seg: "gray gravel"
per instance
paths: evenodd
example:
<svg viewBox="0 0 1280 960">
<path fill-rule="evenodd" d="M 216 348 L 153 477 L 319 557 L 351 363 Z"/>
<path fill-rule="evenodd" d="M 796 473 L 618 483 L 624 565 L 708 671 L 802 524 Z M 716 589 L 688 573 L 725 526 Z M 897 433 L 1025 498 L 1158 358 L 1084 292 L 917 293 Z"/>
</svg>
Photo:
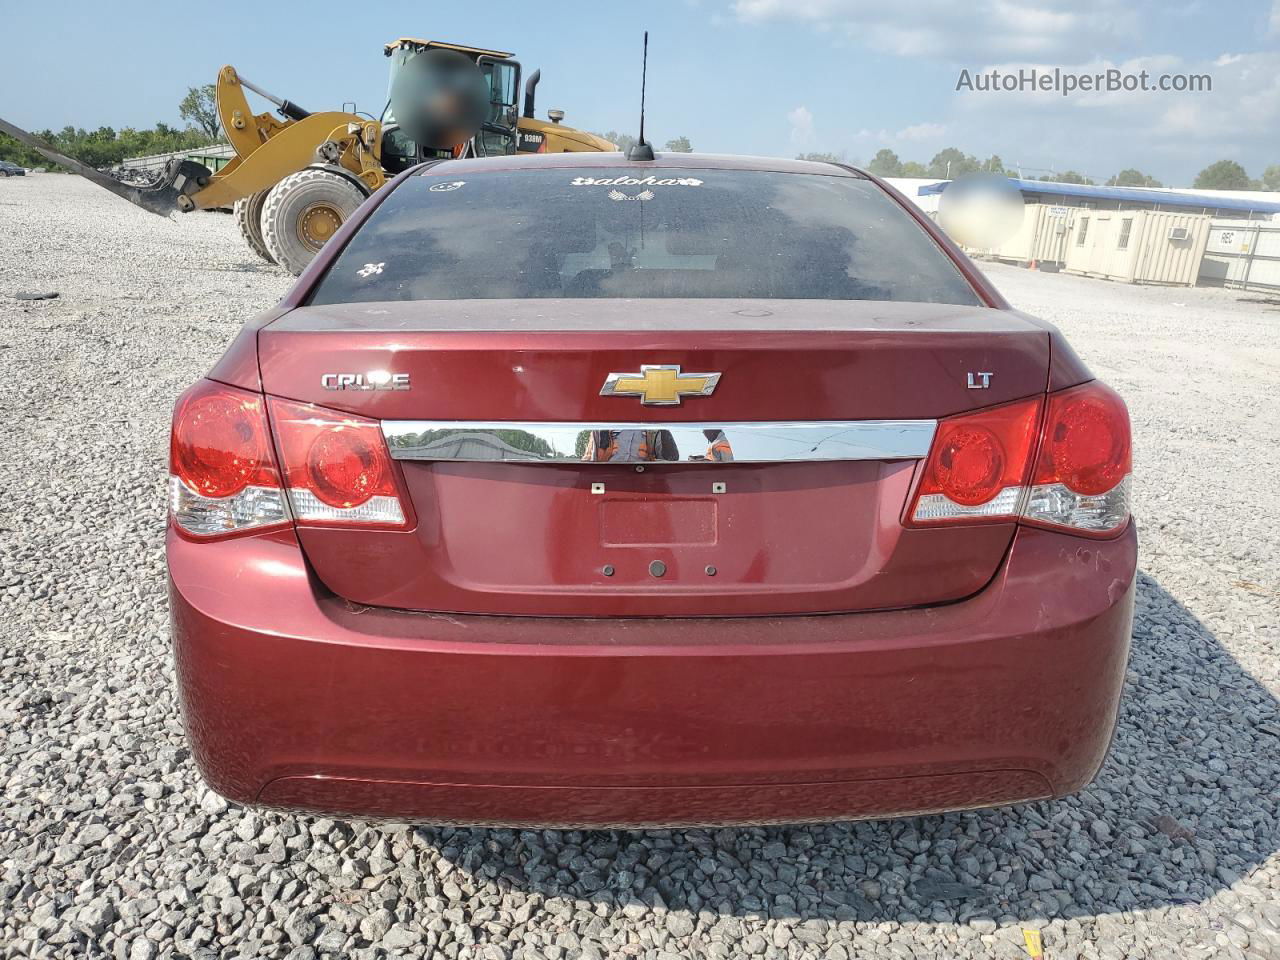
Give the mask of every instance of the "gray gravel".
<svg viewBox="0 0 1280 960">
<path fill-rule="evenodd" d="M 1280 957 L 1280 707 L 1277 427 L 1280 420 L 1280 303 L 1223 291 L 1139 288 L 993 266 L 989 272 L 1017 305 L 1059 322 L 1079 352 L 1129 399 L 1135 419 L 1143 559 L 1133 658 L 1115 749 L 1096 783 L 1077 797 L 1018 808 L 882 822 L 795 828 L 616 832 L 532 832 L 427 828 L 284 816 L 231 806 L 202 787 L 180 731 L 168 652 L 162 557 L 163 487 L 170 402 L 214 360 L 245 318 L 276 300 L 290 282 L 248 252 L 228 216 L 195 214 L 166 223 L 70 177 L 39 175 L 0 182 L 0 410 L 0 730 L 0 957 L 277 958 L 428 956 L 493 958 L 714 957 L 1024 957 L 1023 928 L 1041 930 L 1048 958 Z M 56 301 L 16 302 L 12 291 L 58 290 Z"/>
</svg>

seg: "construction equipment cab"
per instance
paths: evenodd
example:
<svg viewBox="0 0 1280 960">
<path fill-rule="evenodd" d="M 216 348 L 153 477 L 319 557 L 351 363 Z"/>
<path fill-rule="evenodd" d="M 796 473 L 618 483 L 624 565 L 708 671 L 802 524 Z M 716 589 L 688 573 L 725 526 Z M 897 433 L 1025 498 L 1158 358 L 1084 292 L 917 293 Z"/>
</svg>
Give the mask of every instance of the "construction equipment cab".
<svg viewBox="0 0 1280 960">
<path fill-rule="evenodd" d="M 235 155 L 215 171 L 193 157 L 175 156 L 155 182 L 142 185 L 125 183 L 61 153 L 28 132 L 0 119 L 0 133 L 12 136 L 51 160 L 152 213 L 168 216 L 171 212 L 231 208 L 248 246 L 263 259 L 297 276 L 361 203 L 392 176 L 420 162 L 441 158 L 506 155 L 521 152 L 609 152 L 617 148 L 607 140 L 562 125 L 563 110 L 548 111 L 549 122 L 534 119 L 534 93 L 541 71 L 535 70 L 525 81 L 523 111 L 516 110 L 522 67 L 508 52 L 403 37 L 383 47 L 392 60 L 388 102 L 381 121 L 347 110 L 312 112 L 255 84 L 228 64 L 220 70 L 215 87 L 220 124 Z M 245 97 L 248 90 L 272 104 L 277 111 L 256 112 Z M 465 107 L 466 122 L 440 125 L 440 116 Z M 439 80 L 446 75 L 459 83 L 444 97 Z M 398 77 L 404 89 L 396 96 Z"/>
<path fill-rule="evenodd" d="M 469 57 L 477 64 L 488 86 L 489 106 L 485 122 L 471 144 L 475 156 L 500 156 L 523 152 L 548 152 L 611 151 L 615 145 L 591 134 L 560 125 L 565 113 L 559 110 L 549 111 L 550 121 L 537 120 L 534 115 L 535 94 L 541 71 L 536 69 L 525 82 L 523 111 L 518 102 L 522 69 L 512 53 L 449 43 L 411 38 L 400 38 L 385 45 L 385 53 L 391 60 L 388 90 L 392 89 L 399 71 L 416 56 L 433 49 L 451 50 Z M 389 96 L 381 121 L 383 126 L 382 163 L 393 174 L 425 160 L 468 155 L 467 147 L 451 150 L 419 145 L 402 130 L 394 115 Z"/>
</svg>

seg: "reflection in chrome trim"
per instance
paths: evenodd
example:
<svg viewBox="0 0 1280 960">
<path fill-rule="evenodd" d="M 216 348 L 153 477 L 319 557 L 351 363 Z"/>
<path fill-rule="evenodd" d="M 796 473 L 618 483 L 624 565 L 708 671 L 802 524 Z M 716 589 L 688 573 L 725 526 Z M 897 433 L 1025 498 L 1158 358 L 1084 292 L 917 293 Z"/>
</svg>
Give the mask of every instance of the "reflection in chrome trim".
<svg viewBox="0 0 1280 960">
<path fill-rule="evenodd" d="M 919 459 L 927 454 L 936 429 L 935 420 L 872 420 L 850 421 L 699 423 L 567 423 L 432 421 L 382 421 L 382 429 L 394 460 L 493 461 L 560 463 L 577 462 L 641 463 L 648 462 L 722 462 L 755 463 L 819 461 Z"/>
</svg>

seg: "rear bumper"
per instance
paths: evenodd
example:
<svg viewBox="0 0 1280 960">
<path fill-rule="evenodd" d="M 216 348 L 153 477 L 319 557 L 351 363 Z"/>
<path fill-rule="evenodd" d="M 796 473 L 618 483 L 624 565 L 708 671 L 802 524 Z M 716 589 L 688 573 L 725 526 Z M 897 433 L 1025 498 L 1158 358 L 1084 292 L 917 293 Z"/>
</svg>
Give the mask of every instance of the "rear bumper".
<svg viewBox="0 0 1280 960">
<path fill-rule="evenodd" d="M 368 816 L 469 823 L 595 826 L 756 823 L 877 817 L 1013 803 L 1073 792 L 1093 778 L 1110 742 L 1127 659 L 1136 564 L 1136 536 L 1131 526 L 1119 540 L 1099 542 L 1022 528 L 994 582 L 969 600 L 940 607 L 877 613 L 772 618 L 608 620 L 435 615 L 350 606 L 314 582 L 292 532 L 197 544 L 169 532 L 168 552 L 174 650 L 185 721 L 196 761 L 212 788 L 238 802 Z"/>
</svg>

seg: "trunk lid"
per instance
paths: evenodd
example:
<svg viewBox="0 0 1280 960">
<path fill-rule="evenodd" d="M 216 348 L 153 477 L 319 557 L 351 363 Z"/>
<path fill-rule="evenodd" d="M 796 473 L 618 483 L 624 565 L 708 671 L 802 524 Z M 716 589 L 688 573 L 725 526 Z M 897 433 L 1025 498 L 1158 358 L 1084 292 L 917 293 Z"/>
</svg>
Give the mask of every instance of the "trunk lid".
<svg viewBox="0 0 1280 960">
<path fill-rule="evenodd" d="M 931 420 L 1044 392 L 1050 364 L 1049 332 L 1009 311 L 945 305 L 844 301 L 661 300 L 543 300 L 427 301 L 300 307 L 259 332 L 259 360 L 266 393 L 385 421 L 386 429 L 431 427 L 438 442 L 424 458 L 399 460 L 417 524 L 409 532 L 306 528 L 298 531 L 309 561 L 326 587 L 355 603 L 432 611 L 569 616 L 729 616 L 850 611 L 936 604 L 972 595 L 993 577 L 1012 537 L 1013 523 L 917 530 L 900 523 Z M 600 394 L 610 374 L 639 374 L 645 365 L 679 366 L 684 373 L 720 373 L 711 395 L 688 395 L 677 405 L 645 405 L 638 396 Z M 561 440 L 556 462 L 511 462 L 484 458 L 534 456 L 532 424 L 624 447 L 629 436 L 670 461 L 582 462 L 595 448 Z M 831 445 L 809 433 L 835 420 L 868 441 L 849 459 L 820 459 Z M 760 437 L 794 450 L 786 462 L 753 462 Z M 362 389 L 369 381 L 349 378 L 383 371 L 399 389 Z M 734 442 L 728 462 L 712 433 L 724 425 Z M 861 421 L 906 421 L 880 425 L 863 437 Z M 608 426 L 631 428 L 607 434 L 587 431 Z"/>
</svg>

